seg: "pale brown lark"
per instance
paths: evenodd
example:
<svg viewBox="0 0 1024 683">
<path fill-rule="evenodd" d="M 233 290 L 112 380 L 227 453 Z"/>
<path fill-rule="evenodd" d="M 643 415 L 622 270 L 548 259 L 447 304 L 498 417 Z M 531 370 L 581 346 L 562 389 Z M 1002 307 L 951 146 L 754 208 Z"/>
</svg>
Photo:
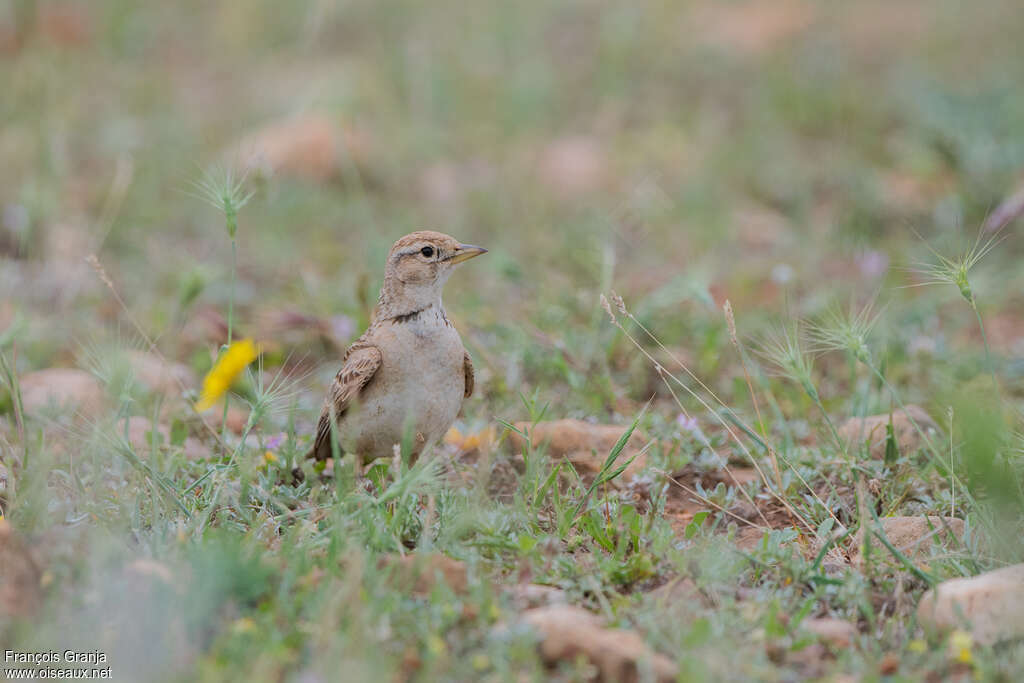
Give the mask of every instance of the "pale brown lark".
<svg viewBox="0 0 1024 683">
<path fill-rule="evenodd" d="M 445 434 L 457 416 L 464 398 L 472 395 L 474 380 L 473 365 L 457 331 L 448 319 L 441 301 L 443 286 L 457 265 L 488 250 L 459 242 L 446 234 L 421 230 L 402 237 L 393 245 L 387 260 L 383 286 L 368 329 L 345 353 L 342 367 L 334 379 L 319 420 L 315 441 L 307 456 L 323 460 L 333 455 L 332 434 L 337 436 L 338 453 L 353 453 L 360 463 L 391 455 L 407 434 L 412 437 L 412 456 L 416 457 Z"/>
</svg>

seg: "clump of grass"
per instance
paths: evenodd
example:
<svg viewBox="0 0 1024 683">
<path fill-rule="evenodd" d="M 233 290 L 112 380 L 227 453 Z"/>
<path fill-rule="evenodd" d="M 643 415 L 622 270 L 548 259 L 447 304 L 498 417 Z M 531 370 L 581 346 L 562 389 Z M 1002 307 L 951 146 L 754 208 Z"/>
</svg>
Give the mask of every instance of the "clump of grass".
<svg viewBox="0 0 1024 683">
<path fill-rule="evenodd" d="M 617 319 L 607 298 L 602 294 L 600 298 L 601 305 L 611 321 L 654 366 L 661 380 L 665 384 L 681 412 L 688 417 L 688 413 L 672 385 L 674 383 L 685 391 L 715 417 L 731 438 L 743 452 L 759 475 L 765 486 L 772 494 L 808 532 L 814 533 L 814 526 L 794 508 L 781 489 L 775 489 L 746 444 L 733 429 L 729 421 L 709 405 L 707 401 L 684 382 L 663 367 Z M 636 325 L 678 365 L 716 402 L 731 416 L 735 417 L 734 412 L 670 350 L 628 310 L 622 297 L 613 291 L 611 296 L 618 311 Z M 766 526 L 770 526 L 763 512 L 743 486 L 739 484 L 729 467 L 724 464 L 725 471 L 741 493 L 754 508 Z M 705 446 L 724 463 L 727 461 L 719 455 L 713 445 L 705 438 Z M 738 421 L 739 428 L 750 436 L 754 433 L 744 422 Z"/>
<path fill-rule="evenodd" d="M 259 356 L 257 372 L 248 369 L 250 382 L 253 387 L 248 403 L 250 412 L 237 442 L 227 462 L 219 471 L 220 477 L 208 507 L 206 516 L 199 525 L 200 530 L 208 523 L 209 517 L 216 509 L 223 489 L 229 481 L 239 457 L 246 447 L 249 436 L 262 421 L 280 412 L 288 405 L 293 403 L 298 392 L 296 387 L 305 377 L 290 376 L 280 369 L 268 382 L 265 378 L 262 356 Z M 249 477 L 243 475 L 238 497 L 238 506 L 242 511 L 246 508 L 250 491 L 251 482 Z M 188 487 L 192 489 L 216 471 L 211 469 L 208 474 Z"/>
<path fill-rule="evenodd" d="M 586 505 L 593 493 L 601 486 L 613 480 L 623 473 L 630 464 L 638 457 L 639 453 L 628 458 L 623 464 L 617 466 L 616 462 L 638 425 L 642 415 L 635 418 L 629 427 L 620 437 L 603 463 L 601 468 L 588 489 L 577 505 L 573 516 L 574 520 L 578 519 L 583 512 Z"/>
<path fill-rule="evenodd" d="M 821 319 L 812 323 L 809 328 L 809 333 L 817 351 L 836 351 L 846 353 L 865 366 L 887 391 L 892 399 L 901 410 L 925 445 L 926 452 L 934 465 L 939 466 L 942 462 L 942 454 L 927 432 L 907 409 L 898 391 L 890 382 L 874 359 L 869 340 L 880 315 L 875 309 L 873 301 L 858 310 L 852 307 L 845 310 L 835 307 L 829 309 Z M 951 466 L 949 470 L 951 490 L 955 491 L 958 484 L 963 491 L 965 484 L 957 481 L 957 474 Z M 952 460 L 953 450 L 951 445 L 949 454 Z"/>
</svg>

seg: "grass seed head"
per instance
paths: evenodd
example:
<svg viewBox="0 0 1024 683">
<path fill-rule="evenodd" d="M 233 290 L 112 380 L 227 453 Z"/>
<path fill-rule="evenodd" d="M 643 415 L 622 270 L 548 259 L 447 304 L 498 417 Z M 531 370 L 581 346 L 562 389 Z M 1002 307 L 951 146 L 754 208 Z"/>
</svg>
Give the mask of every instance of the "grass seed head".
<svg viewBox="0 0 1024 683">
<path fill-rule="evenodd" d="M 739 348 L 738 336 L 731 302 L 727 299 L 724 305 L 724 313 L 726 320 L 731 342 L 735 348 Z"/>
<path fill-rule="evenodd" d="M 254 426 L 266 416 L 279 414 L 289 407 L 300 393 L 301 386 L 308 374 L 290 375 L 282 366 L 267 383 L 263 369 L 263 361 L 262 356 L 258 360 L 258 368 L 254 373 L 251 366 L 247 369 L 252 373 L 253 396 L 250 402 L 250 417 Z"/>
<path fill-rule="evenodd" d="M 621 314 L 628 317 L 629 313 L 625 305 L 623 298 L 619 295 L 612 289 L 611 294 L 612 300 Z"/>
<path fill-rule="evenodd" d="M 872 360 L 868 339 L 879 317 L 871 302 L 857 312 L 851 307 L 847 312 L 835 307 L 831 309 L 816 323 L 811 326 L 809 331 L 810 339 L 815 346 L 814 350 L 822 352 L 835 350 L 849 352 L 858 360 L 869 366 Z"/>
<path fill-rule="evenodd" d="M 948 257 L 940 254 L 929 246 L 930 250 L 936 258 L 936 262 L 930 263 L 919 262 L 911 269 L 926 279 L 920 285 L 951 284 L 957 288 L 961 295 L 971 306 L 975 306 L 975 300 L 969 277 L 970 271 L 991 251 L 1002 241 L 1003 236 L 993 235 L 983 240 L 980 233 L 971 248 L 958 256 Z"/>
<path fill-rule="evenodd" d="M 812 398 L 816 398 L 818 394 L 813 384 L 812 377 L 813 362 L 810 354 L 807 350 L 798 325 L 777 327 L 769 332 L 763 339 L 760 350 L 760 355 L 777 368 L 782 375 L 800 384 Z"/>
<path fill-rule="evenodd" d="M 225 214 L 229 238 L 234 239 L 237 228 L 237 214 L 252 197 L 254 193 L 245 189 L 246 174 L 238 176 L 232 167 L 216 166 L 204 172 L 201 179 L 192 183 L 196 191 L 196 196 Z"/>
<path fill-rule="evenodd" d="M 613 324 L 617 324 L 617 320 L 612 310 L 608 300 L 603 293 L 600 296 L 600 302 L 603 309 L 609 316 L 610 320 Z"/>
</svg>

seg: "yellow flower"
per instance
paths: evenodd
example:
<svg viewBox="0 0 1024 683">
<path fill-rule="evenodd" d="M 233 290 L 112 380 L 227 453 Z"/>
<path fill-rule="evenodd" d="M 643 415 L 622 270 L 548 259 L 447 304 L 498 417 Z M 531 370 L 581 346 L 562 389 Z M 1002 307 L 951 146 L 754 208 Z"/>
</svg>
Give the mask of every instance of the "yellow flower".
<svg viewBox="0 0 1024 683">
<path fill-rule="evenodd" d="M 909 642 L 907 648 L 910 651 L 916 653 L 923 653 L 927 651 L 927 644 L 924 640 L 920 639 L 914 639 Z"/>
<path fill-rule="evenodd" d="M 494 433 L 492 428 L 486 427 L 478 432 L 464 435 L 455 427 L 451 427 L 444 438 L 445 443 L 455 446 L 462 452 L 467 453 L 490 445 L 494 438 Z"/>
<path fill-rule="evenodd" d="M 972 661 L 972 655 L 971 650 L 973 646 L 973 638 L 970 633 L 960 630 L 956 630 L 949 636 L 949 647 L 953 658 L 957 661 L 969 665 Z"/>
<path fill-rule="evenodd" d="M 230 345 L 221 355 L 204 379 L 200 400 L 195 405 L 196 410 L 200 412 L 207 410 L 222 396 L 226 393 L 239 374 L 259 355 L 259 349 L 252 339 L 244 339 Z"/>
<path fill-rule="evenodd" d="M 269 450 L 265 452 L 264 457 L 265 462 L 269 464 L 271 462 L 278 462 L 279 459 L 277 457 L 274 453 Z"/>
<path fill-rule="evenodd" d="M 256 624 L 250 617 L 243 617 L 234 621 L 232 625 L 232 630 L 236 633 L 243 634 L 252 632 L 256 630 Z"/>
<path fill-rule="evenodd" d="M 435 634 L 431 634 L 427 639 L 427 643 L 426 643 L 428 651 L 433 655 L 438 656 L 442 655 L 446 652 L 447 648 L 445 641 Z"/>
</svg>

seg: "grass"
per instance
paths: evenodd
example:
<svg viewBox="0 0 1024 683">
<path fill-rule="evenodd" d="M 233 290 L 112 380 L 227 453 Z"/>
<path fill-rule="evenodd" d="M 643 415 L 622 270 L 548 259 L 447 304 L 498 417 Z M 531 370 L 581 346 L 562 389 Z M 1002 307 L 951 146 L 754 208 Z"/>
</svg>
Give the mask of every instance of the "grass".
<svg viewBox="0 0 1024 683">
<path fill-rule="evenodd" d="M 1014 134 L 1024 121 L 1017 6 L 992 0 L 967 13 L 952 5 L 717 3 L 549 6 L 541 3 L 343 4 L 154 5 L 96 0 L 88 3 L 27 2 L 0 12 L 0 211 L 0 433 L 0 510 L 39 564 L 39 605 L 29 618 L 0 613 L 0 643 L 17 650 L 103 650 L 117 680 L 579 680 L 593 672 L 584 661 L 542 662 L 516 585 L 547 585 L 673 660 L 681 680 L 942 679 L 966 673 L 980 680 L 1017 680 L 1024 669 L 1024 643 L 984 646 L 956 634 L 928 634 L 915 622 L 917 600 L 932 583 L 1023 561 L 1024 278 L 1020 219 L 993 233 L 975 232 L 998 202 L 1016 189 L 1024 157 Z M 324 468 L 303 460 L 325 390 L 348 343 L 366 327 L 393 239 L 428 226 L 491 250 L 452 276 L 445 304 L 475 362 L 477 388 L 456 423 L 460 436 L 413 464 L 400 454 L 358 476 L 348 459 Z M 595 473 L 527 438 L 512 449 L 514 425 L 566 418 L 609 423 L 644 436 L 643 474 L 629 478 L 627 439 L 594 455 Z M 100 379 L 102 397 L 76 406 L 27 404 L 26 376 L 41 368 L 79 366 Z M 883 414 L 919 404 L 941 428 L 915 423 L 913 449 L 890 433 L 883 457 L 839 434 L 848 417 Z M 879 520 L 890 515 L 950 515 L 968 529 L 915 559 L 886 537 Z M 210 412 L 195 412 L 201 380 L 232 341 L 254 338 L 263 352 Z M 283 122 L 293 146 L 273 171 L 237 166 L 245 136 Z M 411 590 L 396 562 L 441 554 L 464 564 L 467 582 Z M 823 646 L 802 626 L 829 615 L 857 627 L 849 648 Z M 182 371 L 164 382 L 145 373 L 139 352 Z M 849 563 L 860 530 L 866 540 L 866 563 Z M 329 122 L 326 140 L 309 121 L 321 114 Z"/>
</svg>

